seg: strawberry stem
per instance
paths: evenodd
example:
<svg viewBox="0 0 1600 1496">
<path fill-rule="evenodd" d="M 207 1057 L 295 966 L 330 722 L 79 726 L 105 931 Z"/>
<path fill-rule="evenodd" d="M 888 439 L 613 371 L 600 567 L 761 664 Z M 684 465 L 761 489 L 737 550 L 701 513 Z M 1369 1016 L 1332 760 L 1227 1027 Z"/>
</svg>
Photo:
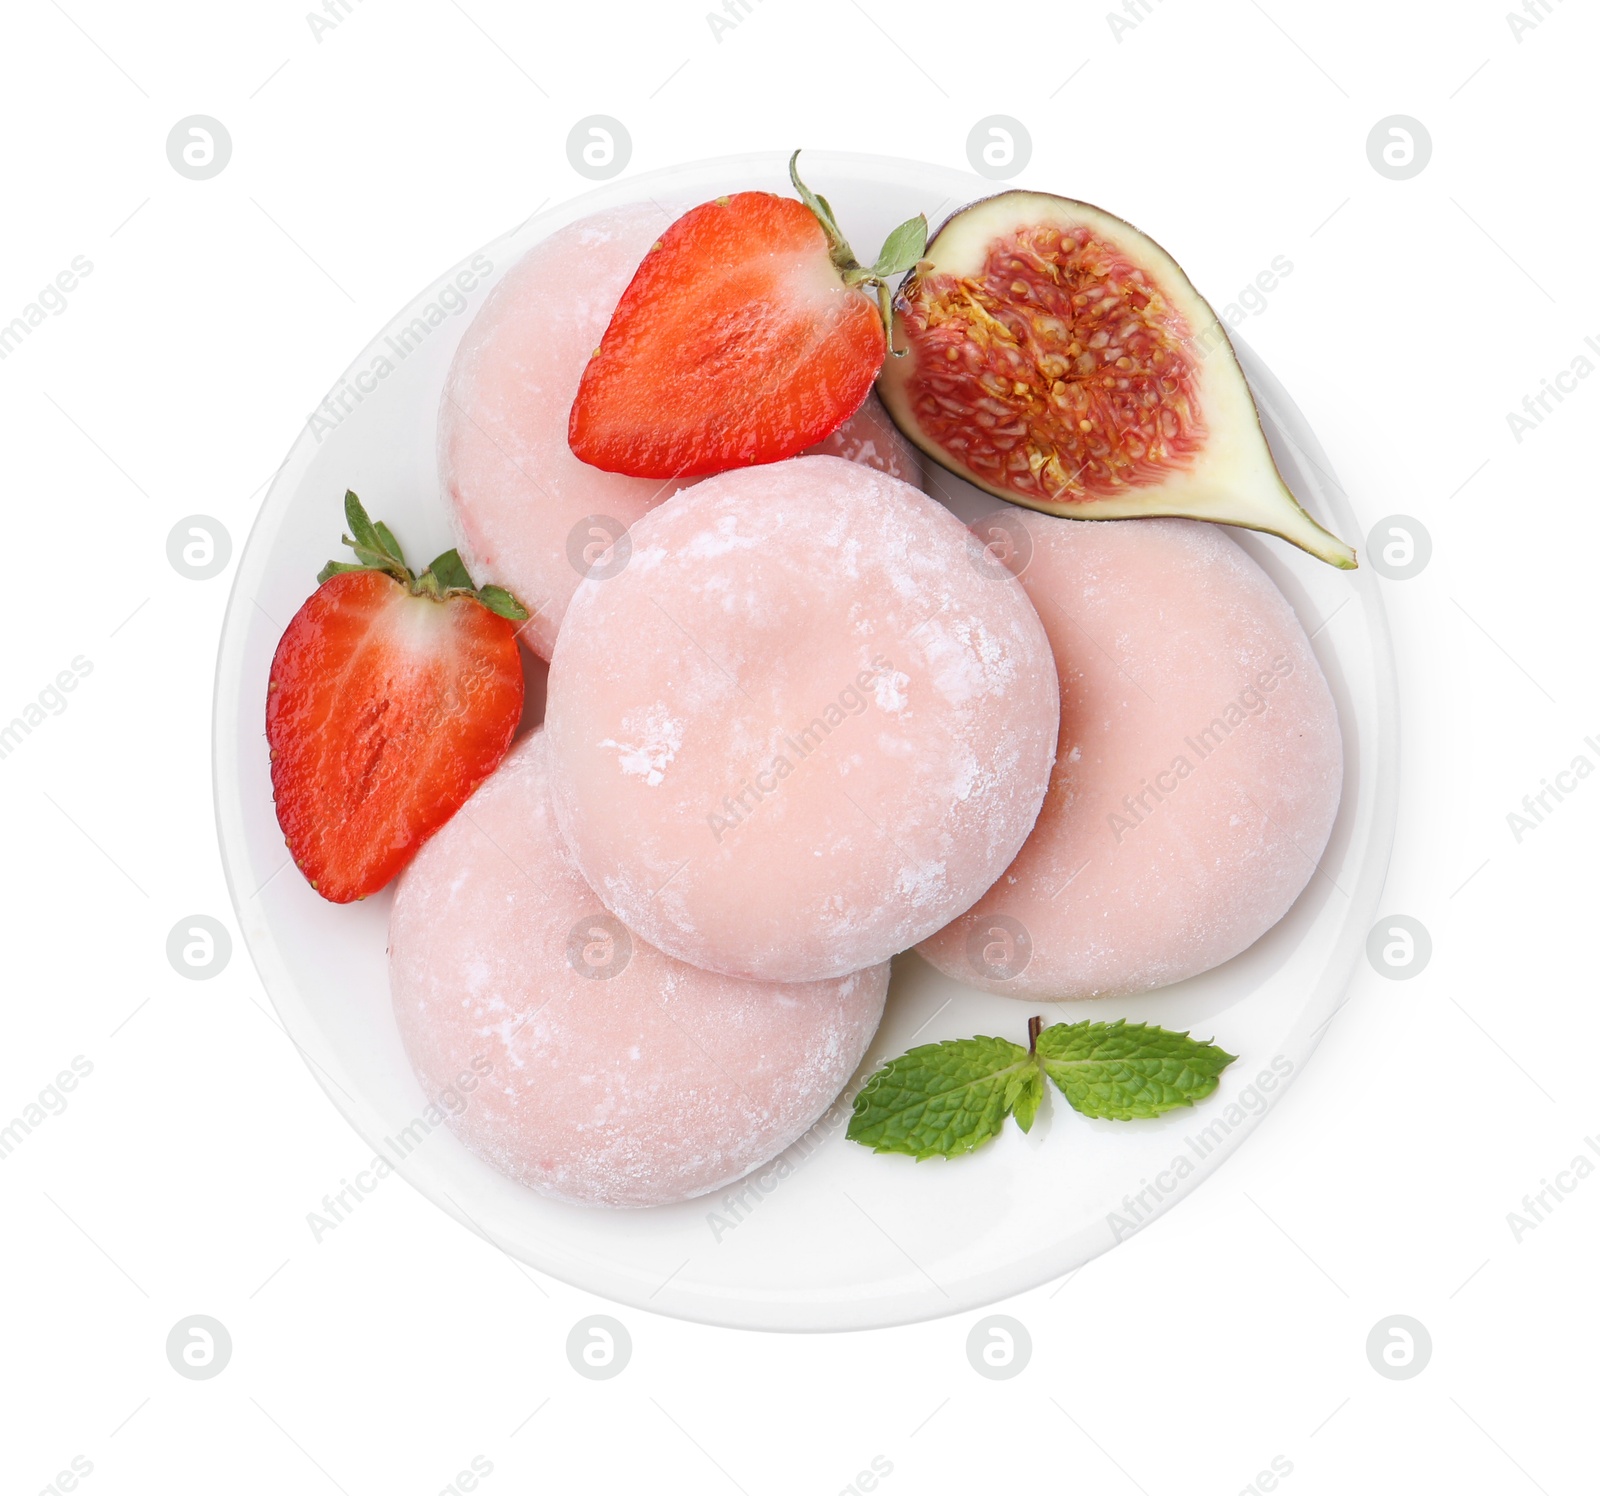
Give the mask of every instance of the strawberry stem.
<svg viewBox="0 0 1600 1496">
<path fill-rule="evenodd" d="M 796 193 L 817 218 L 828 240 L 831 260 L 842 275 L 863 271 L 839 228 L 829 203 L 810 189 L 799 176 L 796 165 L 800 151 L 795 149 L 789 163 L 789 174 Z"/>
<path fill-rule="evenodd" d="M 358 559 L 353 563 L 329 561 L 317 575 L 319 586 L 334 576 L 350 571 L 375 570 L 388 574 L 414 594 L 442 601 L 454 596 L 468 595 L 497 615 L 512 621 L 524 621 L 531 615 L 509 590 L 495 585 L 475 586 L 456 548 L 440 554 L 420 576 L 412 572 L 392 531 L 382 522 L 373 523 L 355 492 L 347 490 L 344 501 L 345 517 L 351 534 L 340 537 Z"/>
<path fill-rule="evenodd" d="M 797 164 L 800 151 L 794 150 L 789 163 L 789 176 L 797 194 L 816 217 L 827 239 L 830 259 L 846 285 L 870 294 L 875 291 L 888 355 L 897 358 L 904 357 L 907 350 L 896 350 L 893 344 L 893 298 L 887 279 L 913 268 L 923 255 L 927 240 L 927 220 L 921 214 L 901 224 L 890 233 L 871 267 L 860 265 L 839 226 L 828 200 L 811 190 L 798 175 Z"/>
</svg>

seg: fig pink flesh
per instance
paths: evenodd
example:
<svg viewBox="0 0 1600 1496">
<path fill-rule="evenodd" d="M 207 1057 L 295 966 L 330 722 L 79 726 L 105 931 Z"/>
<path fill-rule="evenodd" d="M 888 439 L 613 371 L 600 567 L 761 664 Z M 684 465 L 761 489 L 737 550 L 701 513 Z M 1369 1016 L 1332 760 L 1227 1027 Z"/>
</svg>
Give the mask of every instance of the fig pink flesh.
<svg viewBox="0 0 1600 1496">
<path fill-rule="evenodd" d="M 695 479 L 665 482 L 605 472 L 580 461 L 568 447 L 568 416 L 581 376 L 640 260 L 672 219 L 664 210 L 648 203 L 609 210 L 560 229 L 528 251 L 496 285 L 465 334 L 449 374 L 440 410 L 439 463 L 458 546 L 474 579 L 509 587 L 535 615 L 519 637 L 547 660 L 571 595 L 582 578 L 572 554 L 588 565 L 606 552 L 607 530 L 581 524 L 596 515 L 624 528 Z M 914 483 L 920 481 L 920 461 L 871 394 L 861 410 L 815 449 L 861 461 Z"/>
<path fill-rule="evenodd" d="M 974 564 L 966 530 L 945 510 L 908 485 L 837 457 L 813 456 L 714 476 L 637 522 L 629 566 L 610 580 L 586 582 L 575 595 L 552 661 L 546 719 L 556 811 L 581 868 L 610 910 L 647 939 L 697 966 L 765 980 L 813 980 L 872 965 L 931 933 L 975 900 L 1013 858 L 1034 821 L 1050 770 L 1058 715 L 1054 666 L 1039 618 L 1015 579 Z"/>
<path fill-rule="evenodd" d="M 1340 797 L 1342 748 L 1334 703 L 1309 641 L 1285 598 L 1252 560 L 1217 527 L 1185 520 L 1073 521 L 1015 509 L 1004 523 L 1026 529 L 1021 577 L 1049 632 L 1060 674 L 1061 722 L 1055 771 L 1037 825 L 1014 863 L 974 908 L 918 947 L 937 968 L 981 987 L 1034 1001 L 1132 993 L 1176 982 L 1226 961 L 1255 942 L 1284 915 L 1311 878 L 1329 837 Z"/>
<path fill-rule="evenodd" d="M 681 1200 L 727 1184 L 784 1150 L 823 1114 L 858 1065 L 880 1019 L 888 977 L 887 964 L 832 981 L 792 985 L 751 983 L 694 969 L 635 938 L 621 942 L 561 841 L 549 807 L 545 735 L 540 731 L 522 740 L 454 820 L 424 846 L 399 883 L 390 923 L 392 993 L 401 1037 L 426 1096 L 463 1099 L 450 1124 L 465 1144 L 501 1172 L 543 1192 L 580 1203 L 641 1207 Z"/>
</svg>

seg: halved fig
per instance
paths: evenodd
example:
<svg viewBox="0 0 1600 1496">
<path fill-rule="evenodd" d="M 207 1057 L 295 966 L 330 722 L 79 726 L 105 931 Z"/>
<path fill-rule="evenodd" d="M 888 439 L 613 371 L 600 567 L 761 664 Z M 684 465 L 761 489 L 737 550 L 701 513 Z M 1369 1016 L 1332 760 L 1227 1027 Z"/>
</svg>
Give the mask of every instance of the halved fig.
<svg viewBox="0 0 1600 1496">
<path fill-rule="evenodd" d="M 1155 242 L 1126 222 L 1091 205 L 1050 194 L 1011 190 L 962 208 L 944 223 L 900 288 L 895 301 L 893 346 L 905 355 L 887 360 L 877 382 L 882 401 L 905 436 L 941 465 L 1001 499 L 1082 520 L 1176 515 L 1221 522 L 1275 534 L 1339 568 L 1355 567 L 1355 552 L 1312 519 L 1293 497 L 1273 462 L 1250 391 L 1223 325 L 1174 260 Z"/>
</svg>

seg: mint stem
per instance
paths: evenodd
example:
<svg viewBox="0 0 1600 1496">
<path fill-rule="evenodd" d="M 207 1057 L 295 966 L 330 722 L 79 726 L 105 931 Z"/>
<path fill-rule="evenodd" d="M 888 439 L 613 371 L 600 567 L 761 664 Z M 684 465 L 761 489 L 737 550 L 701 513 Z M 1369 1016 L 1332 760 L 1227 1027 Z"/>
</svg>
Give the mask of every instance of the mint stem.
<svg viewBox="0 0 1600 1496">
<path fill-rule="evenodd" d="M 1027 1031 L 1029 1044 L 1028 1052 L 1031 1058 L 1035 1053 L 1037 1041 L 1042 1028 L 1043 1021 L 1041 1016 L 1035 1015 L 1029 1019 Z"/>
</svg>

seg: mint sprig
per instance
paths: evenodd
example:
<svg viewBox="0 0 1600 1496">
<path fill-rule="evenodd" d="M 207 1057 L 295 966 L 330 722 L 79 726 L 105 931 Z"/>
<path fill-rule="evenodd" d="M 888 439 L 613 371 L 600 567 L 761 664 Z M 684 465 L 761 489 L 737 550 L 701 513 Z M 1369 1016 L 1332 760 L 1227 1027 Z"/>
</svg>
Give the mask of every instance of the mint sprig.
<svg viewBox="0 0 1600 1496">
<path fill-rule="evenodd" d="M 319 586 L 334 576 L 352 571 L 375 570 L 388 574 L 415 594 L 442 598 L 459 595 L 471 596 L 496 615 L 518 623 L 529 618 L 528 610 L 507 589 L 495 585 L 475 586 L 457 550 L 453 548 L 436 557 L 424 572 L 416 576 L 408 566 L 399 543 L 384 522 L 372 522 L 355 492 L 347 490 L 344 501 L 345 517 L 350 533 L 341 538 L 357 558 L 355 562 L 329 561 L 316 576 Z"/>
<path fill-rule="evenodd" d="M 1087 1021 L 1044 1028 L 1038 1016 L 1028 1021 L 1029 1047 L 988 1035 L 915 1047 L 874 1073 L 854 1099 L 847 1137 L 876 1151 L 947 1159 L 967 1154 L 1000 1133 L 1009 1115 L 1025 1133 L 1030 1129 L 1045 1092 L 1044 1079 L 1047 1075 L 1072 1107 L 1090 1117 L 1120 1120 L 1152 1118 L 1178 1106 L 1189 1106 L 1215 1092 L 1221 1072 L 1237 1058 L 1211 1043 L 1152 1025 Z"/>
</svg>

